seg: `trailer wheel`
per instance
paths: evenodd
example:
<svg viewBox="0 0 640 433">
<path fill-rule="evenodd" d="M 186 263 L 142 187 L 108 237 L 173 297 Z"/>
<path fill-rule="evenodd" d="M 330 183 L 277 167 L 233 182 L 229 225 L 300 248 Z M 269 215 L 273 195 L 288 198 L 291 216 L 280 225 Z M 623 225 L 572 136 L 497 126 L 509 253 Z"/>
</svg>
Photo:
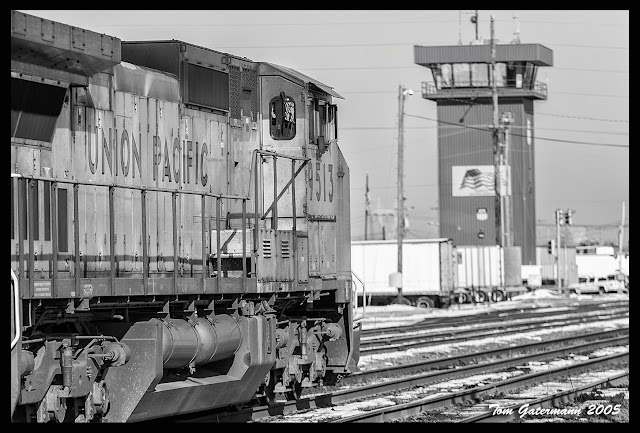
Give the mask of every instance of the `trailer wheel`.
<svg viewBox="0 0 640 433">
<path fill-rule="evenodd" d="M 502 291 L 498 290 L 494 290 L 491 294 L 491 300 L 494 302 L 500 302 L 504 300 L 504 295 Z"/>
<path fill-rule="evenodd" d="M 476 303 L 483 303 L 487 301 L 487 295 L 484 291 L 480 290 L 476 291 Z"/>
<path fill-rule="evenodd" d="M 461 292 L 456 295 L 456 300 L 458 304 L 463 304 L 467 303 L 467 296 L 466 294 Z"/>
<path fill-rule="evenodd" d="M 430 309 L 435 308 L 435 303 L 431 298 L 425 297 L 420 297 L 416 302 L 416 306 L 419 308 Z"/>
</svg>

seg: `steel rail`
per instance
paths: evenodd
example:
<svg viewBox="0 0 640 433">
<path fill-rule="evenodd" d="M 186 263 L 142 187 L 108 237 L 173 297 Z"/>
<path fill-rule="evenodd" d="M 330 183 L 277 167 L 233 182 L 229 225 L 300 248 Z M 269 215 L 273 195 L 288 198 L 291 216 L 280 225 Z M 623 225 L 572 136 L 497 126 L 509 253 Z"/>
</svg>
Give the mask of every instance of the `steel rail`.
<svg viewBox="0 0 640 433">
<path fill-rule="evenodd" d="M 235 412 L 227 412 L 176 417 L 174 422 L 249 422 L 272 416 L 282 415 L 301 410 L 332 406 L 344 402 L 395 391 L 416 386 L 421 386 L 470 375 L 480 372 L 487 372 L 520 364 L 525 362 L 553 357 L 566 353 L 592 349 L 615 344 L 622 344 L 630 338 L 626 336 L 569 346 L 550 351 L 506 359 L 501 361 L 478 364 L 462 367 L 456 369 L 424 373 L 418 376 L 397 379 L 350 389 L 345 389 L 284 402 L 280 402 L 267 406 L 252 407 Z M 577 339 L 582 336 L 574 336 L 567 339 Z M 475 356 L 482 357 L 482 351 Z M 511 351 L 517 347 L 510 347 Z"/>
<path fill-rule="evenodd" d="M 454 327 L 461 326 L 466 326 L 501 320 L 523 319 L 531 317 L 544 317 L 547 315 L 570 314 L 599 310 L 628 307 L 630 303 L 627 301 L 608 303 L 590 304 L 569 310 L 563 313 L 557 311 L 552 311 L 548 313 L 536 313 L 519 309 L 515 311 L 508 310 L 499 312 L 471 314 L 466 316 L 461 316 L 437 318 L 428 318 L 412 325 L 406 325 L 395 327 L 368 329 L 364 329 L 361 337 L 365 338 L 369 335 L 383 336 L 391 334 L 409 332 L 424 329 L 441 328 L 446 325 Z"/>
<path fill-rule="evenodd" d="M 431 329 L 414 331 L 399 332 L 394 334 L 371 338 L 361 341 L 361 345 L 385 344 L 394 343 L 401 341 L 410 341 L 420 338 L 424 338 L 452 336 L 482 330 L 488 330 L 502 326 L 523 326 L 532 324 L 536 324 L 540 322 L 547 323 L 551 320 L 555 321 L 568 320 L 572 320 L 577 318 L 600 317 L 605 315 L 624 314 L 629 312 L 629 308 L 617 308 L 604 311 L 593 311 L 554 315 L 529 317 L 510 320 L 491 321 L 473 326 L 473 329 L 460 329 L 464 326 L 452 327 L 454 329 L 440 328 L 434 328 L 433 331 L 440 331 L 434 334 Z"/>
<path fill-rule="evenodd" d="M 576 374 L 614 362 L 629 361 L 629 351 L 619 353 L 592 359 L 567 366 L 563 366 L 548 370 L 532 373 L 479 387 L 438 397 L 428 397 L 411 402 L 377 409 L 364 413 L 329 421 L 330 422 L 382 422 L 401 419 L 429 410 L 461 403 L 487 395 L 494 395 L 501 392 L 505 392 L 531 385 L 545 382 L 551 379 L 568 375 Z"/>
<path fill-rule="evenodd" d="M 515 419 L 519 414 L 517 409 L 524 404 L 528 404 L 528 409 L 534 409 L 538 407 L 557 407 L 558 403 L 566 404 L 573 401 L 576 396 L 592 391 L 599 388 L 608 387 L 628 386 L 629 382 L 629 372 L 625 372 L 610 376 L 600 380 L 583 385 L 573 389 L 552 394 L 532 400 L 528 400 L 522 403 L 505 407 L 502 414 L 493 415 L 493 411 L 459 420 L 458 423 L 489 422 L 507 422 Z M 506 409 L 512 409 L 513 413 L 507 414 Z"/>
<path fill-rule="evenodd" d="M 581 340 L 589 341 L 593 339 L 613 337 L 619 334 L 629 333 L 630 327 L 625 327 L 613 330 L 601 331 L 578 335 L 574 336 L 564 337 L 516 346 L 496 349 L 451 357 L 446 357 L 406 364 L 392 366 L 357 372 L 345 377 L 341 380 L 340 384 L 352 384 L 375 378 L 386 377 L 399 374 L 409 374 L 427 370 L 432 370 L 451 365 L 459 365 L 465 363 L 477 361 L 481 359 L 506 355 L 538 349 L 547 349 L 552 345 L 564 344 L 572 341 Z"/>
<path fill-rule="evenodd" d="M 549 321 L 545 321 L 542 326 L 536 323 L 528 324 L 502 324 L 497 327 L 492 327 L 481 332 L 475 330 L 461 331 L 454 334 L 440 334 L 432 335 L 407 337 L 399 338 L 400 341 L 409 341 L 408 343 L 396 344 L 391 344 L 390 340 L 385 346 L 383 342 L 376 342 L 374 347 L 373 343 L 365 342 L 361 342 L 360 349 L 360 355 L 366 355 L 400 351 L 418 347 L 422 347 L 439 344 L 467 341 L 479 337 L 488 337 L 497 335 L 508 335 L 531 330 L 532 331 L 551 328 L 558 326 L 559 324 L 566 325 L 589 323 L 595 323 L 602 320 L 611 320 L 630 316 L 628 311 L 624 313 L 616 313 L 608 315 L 601 315 L 595 316 L 595 320 L 589 320 L 586 318 L 560 319 L 556 319 Z"/>
</svg>

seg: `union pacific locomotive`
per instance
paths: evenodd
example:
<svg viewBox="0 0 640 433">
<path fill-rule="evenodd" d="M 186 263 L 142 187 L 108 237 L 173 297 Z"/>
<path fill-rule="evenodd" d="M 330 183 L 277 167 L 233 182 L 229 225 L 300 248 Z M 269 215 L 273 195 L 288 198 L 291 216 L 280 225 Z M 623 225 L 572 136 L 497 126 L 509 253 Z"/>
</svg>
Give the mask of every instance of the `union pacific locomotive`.
<svg viewBox="0 0 640 433">
<path fill-rule="evenodd" d="M 124 42 L 115 37 L 13 11 L 11 15 L 11 409 L 13 422 L 114 422 L 139 421 L 245 404 L 256 399 L 268 402 L 280 395 L 297 399 L 305 388 L 329 384 L 358 369 L 360 327 L 350 261 L 349 168 L 338 146 L 336 93 L 332 88 L 292 69 L 228 54 L 176 40 Z"/>
</svg>

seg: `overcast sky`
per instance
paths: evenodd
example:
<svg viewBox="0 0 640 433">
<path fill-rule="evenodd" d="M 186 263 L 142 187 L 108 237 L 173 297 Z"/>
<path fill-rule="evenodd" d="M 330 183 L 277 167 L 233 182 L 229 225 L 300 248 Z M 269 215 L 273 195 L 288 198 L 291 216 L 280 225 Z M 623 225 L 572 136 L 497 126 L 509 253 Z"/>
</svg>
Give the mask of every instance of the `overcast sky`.
<svg viewBox="0 0 640 433">
<path fill-rule="evenodd" d="M 413 45 L 456 45 L 461 31 L 462 43 L 467 44 L 475 37 L 475 27 L 468 21 L 473 10 L 363 11 L 228 11 L 122 11 L 118 10 L 64 11 L 22 10 L 27 13 L 114 36 L 124 40 L 158 40 L 175 39 L 247 57 L 255 61 L 267 61 L 294 68 L 335 88 L 346 99 L 339 101 L 339 143 L 351 170 L 352 236 L 361 237 L 363 232 L 365 176 L 368 172 L 373 208 L 394 209 L 396 201 L 397 133 L 398 87 L 400 83 L 416 91 L 406 102 L 404 112 L 436 119 L 436 103 L 420 97 L 421 82 L 433 80 L 428 69 L 414 64 Z M 539 43 L 553 50 L 554 67 L 539 67 L 537 80 L 548 83 L 548 101 L 535 101 L 535 136 L 590 143 L 597 145 L 536 140 L 536 211 L 539 222 L 552 222 L 555 208 L 575 208 L 574 224 L 619 224 L 622 201 L 626 201 L 627 223 L 629 216 L 629 148 L 602 145 L 629 145 L 629 11 L 549 11 L 479 10 L 479 35 L 490 39 L 490 14 L 496 17 L 495 32 L 499 43 L 510 43 L 516 27 L 513 15 L 518 15 L 521 43 Z M 435 122 L 417 118 L 405 117 L 405 194 L 409 208 L 410 237 L 424 237 L 429 223 L 438 222 L 437 163 L 437 135 Z"/>
</svg>

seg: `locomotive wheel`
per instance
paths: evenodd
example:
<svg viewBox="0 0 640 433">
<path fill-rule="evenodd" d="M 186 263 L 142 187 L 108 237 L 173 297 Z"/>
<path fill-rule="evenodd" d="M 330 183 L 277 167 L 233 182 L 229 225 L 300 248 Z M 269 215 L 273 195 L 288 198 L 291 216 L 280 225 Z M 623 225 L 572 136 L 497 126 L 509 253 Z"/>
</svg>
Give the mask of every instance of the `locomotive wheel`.
<svg viewBox="0 0 640 433">
<path fill-rule="evenodd" d="M 285 395 L 287 400 L 296 400 L 296 401 L 300 399 L 302 392 L 302 387 L 301 383 L 297 382 L 291 384 L 292 386 L 292 390 L 288 391 L 286 391 Z"/>
<path fill-rule="evenodd" d="M 276 394 L 274 391 L 275 385 L 275 381 L 271 379 L 270 383 L 265 386 L 265 392 L 266 402 L 265 404 L 269 405 L 274 403 L 276 400 Z"/>
</svg>

